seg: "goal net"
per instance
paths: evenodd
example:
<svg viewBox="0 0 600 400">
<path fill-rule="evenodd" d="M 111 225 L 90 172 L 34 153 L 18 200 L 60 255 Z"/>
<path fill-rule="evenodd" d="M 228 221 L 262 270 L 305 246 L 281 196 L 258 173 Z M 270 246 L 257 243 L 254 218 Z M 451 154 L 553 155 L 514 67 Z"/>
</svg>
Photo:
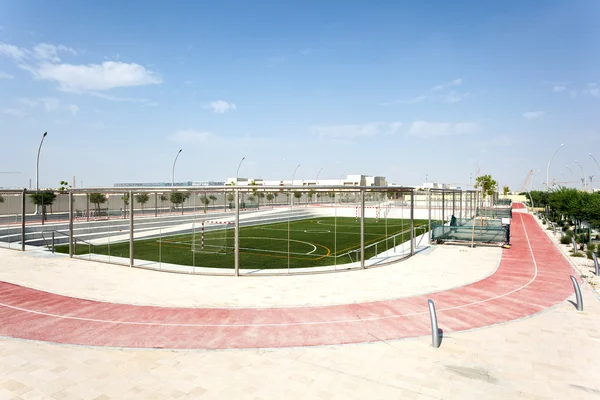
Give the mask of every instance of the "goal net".
<svg viewBox="0 0 600 400">
<path fill-rule="evenodd" d="M 233 252 L 234 245 L 233 240 L 234 234 L 233 229 L 236 223 L 229 221 L 214 221 L 204 220 L 199 226 L 195 228 L 192 237 L 192 252 L 200 253 L 229 254 Z"/>
</svg>

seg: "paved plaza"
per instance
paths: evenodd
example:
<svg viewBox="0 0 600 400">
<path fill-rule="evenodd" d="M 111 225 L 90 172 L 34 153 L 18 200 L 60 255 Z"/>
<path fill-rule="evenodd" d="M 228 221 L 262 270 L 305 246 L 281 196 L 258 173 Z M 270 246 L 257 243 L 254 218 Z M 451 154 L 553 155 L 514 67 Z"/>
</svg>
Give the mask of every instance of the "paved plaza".
<svg viewBox="0 0 600 400">
<path fill-rule="evenodd" d="M 237 399 L 299 398 L 304 399 L 400 399 L 541 398 L 600 399 L 600 298 L 583 283 L 584 312 L 576 312 L 570 276 L 576 272 L 529 214 L 514 211 L 511 249 L 436 246 L 396 265 L 354 272 L 283 277 L 210 277 L 163 273 L 84 261 L 47 253 L 0 251 L 0 399 Z M 440 349 L 432 349 L 426 300 L 434 299 L 444 337 Z"/>
</svg>

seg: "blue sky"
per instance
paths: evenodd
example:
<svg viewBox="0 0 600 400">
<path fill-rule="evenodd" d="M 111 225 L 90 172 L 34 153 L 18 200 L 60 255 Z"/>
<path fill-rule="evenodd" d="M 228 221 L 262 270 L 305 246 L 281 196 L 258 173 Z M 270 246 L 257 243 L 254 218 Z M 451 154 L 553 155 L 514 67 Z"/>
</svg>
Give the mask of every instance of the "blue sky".
<svg viewBox="0 0 600 400">
<path fill-rule="evenodd" d="M 320 179 L 337 179 L 341 173 L 382 175 L 397 184 L 414 185 L 428 181 L 468 184 L 470 175 L 490 173 L 502 184 L 518 189 L 530 169 L 536 170 L 535 185 L 541 188 L 549 157 L 561 143 L 566 143 L 553 160 L 550 179 L 571 180 L 568 164 L 577 179 L 582 175 L 574 160 L 579 160 L 587 175 L 600 173 L 588 152 L 600 160 L 600 33 L 598 1 L 431 1 L 427 2 L 381 1 L 258 1 L 182 2 L 145 1 L 59 2 L 0 0 L 0 171 L 17 171 L 21 174 L 0 174 L 0 187 L 27 186 L 35 174 L 35 157 L 42 132 L 49 131 L 40 158 L 40 186 L 53 186 L 74 176 L 86 186 L 132 181 L 169 181 L 172 162 L 179 148 L 184 149 L 177 163 L 176 180 L 223 180 L 234 175 L 240 158 L 247 157 L 239 175 L 269 179 L 289 179 L 298 163 L 297 178 L 313 179 L 321 168 Z"/>
</svg>

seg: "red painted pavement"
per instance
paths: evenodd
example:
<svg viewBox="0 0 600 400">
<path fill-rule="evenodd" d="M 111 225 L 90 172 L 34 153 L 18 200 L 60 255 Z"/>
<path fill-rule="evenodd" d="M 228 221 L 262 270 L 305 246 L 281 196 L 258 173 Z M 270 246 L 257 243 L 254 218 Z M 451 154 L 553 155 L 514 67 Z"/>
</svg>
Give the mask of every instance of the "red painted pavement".
<svg viewBox="0 0 600 400">
<path fill-rule="evenodd" d="M 394 300 L 336 306 L 256 309 L 203 309 L 169 308 L 116 304 L 76 299 L 0 282 L 0 335 L 12 337 L 62 343 L 102 346 L 157 348 L 193 348 L 210 349 L 302 346 L 368 342 L 426 335 L 430 333 L 427 298 L 435 300 L 440 327 L 446 332 L 476 328 L 513 320 L 531 315 L 563 301 L 571 295 L 570 265 L 529 214 L 515 212 L 512 221 L 512 248 L 503 251 L 500 265 L 495 274 L 481 281 L 448 291 Z"/>
</svg>

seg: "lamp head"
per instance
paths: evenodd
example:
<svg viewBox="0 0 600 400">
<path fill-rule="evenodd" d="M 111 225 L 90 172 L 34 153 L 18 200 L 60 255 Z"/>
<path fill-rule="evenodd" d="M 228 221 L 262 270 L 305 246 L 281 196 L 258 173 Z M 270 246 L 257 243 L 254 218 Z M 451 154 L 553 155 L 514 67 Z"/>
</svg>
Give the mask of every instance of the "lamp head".
<svg viewBox="0 0 600 400">
<path fill-rule="evenodd" d="M 46 137 L 47 136 L 47 132 L 44 132 L 43 135 L 43 137 Z"/>
</svg>

